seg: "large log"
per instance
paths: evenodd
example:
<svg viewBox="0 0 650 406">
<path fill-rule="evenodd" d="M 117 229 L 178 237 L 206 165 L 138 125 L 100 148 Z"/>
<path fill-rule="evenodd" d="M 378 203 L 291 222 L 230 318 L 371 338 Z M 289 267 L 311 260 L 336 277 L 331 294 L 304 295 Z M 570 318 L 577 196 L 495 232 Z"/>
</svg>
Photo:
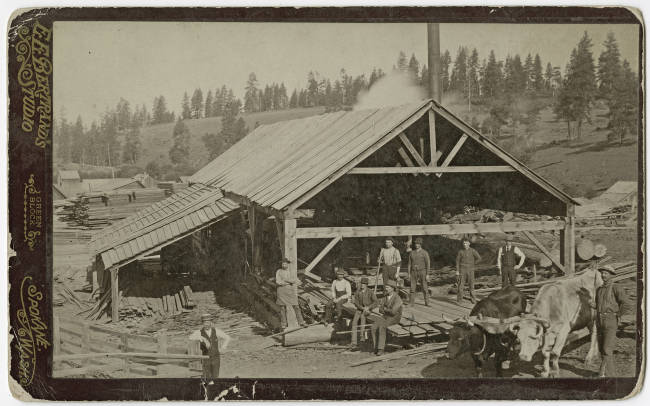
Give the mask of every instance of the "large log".
<svg viewBox="0 0 650 406">
<path fill-rule="evenodd" d="M 594 256 L 598 258 L 601 258 L 605 256 L 607 252 L 607 248 L 604 244 L 600 243 L 598 243 L 594 245 Z"/>
<path fill-rule="evenodd" d="M 539 261 L 540 266 L 545 268 L 549 267 L 553 265 L 551 259 L 544 255 L 542 255 Z M 560 251 L 558 248 L 550 249 L 550 253 L 552 257 L 559 261 L 560 257 Z"/>
<path fill-rule="evenodd" d="M 328 342 L 331 340 L 334 330 L 332 326 L 328 326 L 321 324 L 316 324 L 284 335 L 283 346 L 291 346 L 301 344 L 319 342 Z"/>
<path fill-rule="evenodd" d="M 584 261 L 590 260 L 594 256 L 595 250 L 594 243 L 590 240 L 585 238 L 581 238 L 578 242 L 576 246 L 576 253 L 579 258 Z"/>
</svg>

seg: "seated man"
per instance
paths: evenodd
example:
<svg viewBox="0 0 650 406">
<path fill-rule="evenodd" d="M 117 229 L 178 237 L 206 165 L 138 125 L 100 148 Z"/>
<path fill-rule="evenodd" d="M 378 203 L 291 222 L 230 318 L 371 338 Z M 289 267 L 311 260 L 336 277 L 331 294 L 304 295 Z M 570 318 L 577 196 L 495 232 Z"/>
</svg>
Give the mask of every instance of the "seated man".
<svg viewBox="0 0 650 406">
<path fill-rule="evenodd" d="M 347 274 L 341 269 L 336 267 L 336 279 L 333 281 L 331 286 L 332 300 L 335 307 L 335 312 L 336 322 L 340 322 L 342 317 L 343 305 L 351 298 L 352 294 L 351 286 L 349 282 L 343 277 Z"/>
<path fill-rule="evenodd" d="M 352 323 L 352 330 L 351 347 L 356 348 L 357 346 L 357 336 L 360 332 L 360 341 L 365 343 L 365 330 L 366 318 L 370 313 L 371 310 L 377 306 L 377 298 L 374 292 L 368 288 L 369 279 L 366 277 L 361 278 L 360 287 L 354 295 L 353 302 L 356 308 L 356 311 Z M 359 323 L 363 327 L 359 328 Z"/>
<path fill-rule="evenodd" d="M 386 331 L 388 327 L 399 323 L 402 315 L 402 301 L 396 291 L 396 281 L 390 280 L 384 287 L 387 295 L 380 301 L 379 312 L 382 316 L 371 327 L 373 343 L 376 355 L 382 355 L 384 352 L 386 337 Z M 378 339 L 376 336 L 378 331 Z"/>
</svg>

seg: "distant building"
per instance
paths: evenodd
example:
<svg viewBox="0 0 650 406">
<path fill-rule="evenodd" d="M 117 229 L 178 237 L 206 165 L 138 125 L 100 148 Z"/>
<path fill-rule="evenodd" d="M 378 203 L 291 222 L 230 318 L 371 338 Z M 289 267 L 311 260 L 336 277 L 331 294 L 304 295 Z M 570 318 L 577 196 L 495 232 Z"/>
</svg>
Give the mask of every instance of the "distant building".
<svg viewBox="0 0 650 406">
<path fill-rule="evenodd" d="M 77 170 L 57 170 L 55 174 L 54 185 L 58 186 L 60 192 L 62 192 L 64 196 L 73 196 L 82 191 L 81 178 Z"/>
<path fill-rule="evenodd" d="M 146 188 L 156 188 L 157 186 L 157 181 L 153 178 L 147 173 L 146 172 L 144 173 L 136 174 L 133 178 L 139 182 Z"/>
<path fill-rule="evenodd" d="M 54 183 L 52 184 L 53 190 L 53 201 L 66 199 L 66 196 L 62 190 L 57 186 L 58 185 Z"/>
<path fill-rule="evenodd" d="M 84 179 L 81 183 L 81 192 L 107 192 L 115 190 L 121 190 L 140 189 L 145 187 L 141 182 L 133 178 L 109 178 L 107 179 Z"/>
<path fill-rule="evenodd" d="M 638 199 L 637 181 L 618 181 L 598 197 L 599 200 L 612 202 L 614 206 L 630 205 L 634 208 Z"/>
</svg>

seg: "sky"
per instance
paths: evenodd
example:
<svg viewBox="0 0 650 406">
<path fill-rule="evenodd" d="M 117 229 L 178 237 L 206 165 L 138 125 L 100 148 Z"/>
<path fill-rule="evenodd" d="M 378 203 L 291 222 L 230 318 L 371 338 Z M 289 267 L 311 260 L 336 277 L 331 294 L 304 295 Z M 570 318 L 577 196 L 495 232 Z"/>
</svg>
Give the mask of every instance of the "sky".
<svg viewBox="0 0 650 406">
<path fill-rule="evenodd" d="M 56 117 L 63 115 L 70 121 L 80 115 L 87 126 L 92 120 L 98 120 L 103 112 L 115 106 L 121 97 L 136 105 L 145 104 L 150 112 L 154 96 L 164 95 L 169 109 L 178 114 L 184 91 L 191 95 L 195 88 L 201 87 L 203 94 L 224 84 L 242 98 L 249 72 L 255 72 L 260 85 L 283 81 L 289 93 L 295 88 L 305 86 L 308 72 L 313 70 L 334 81 L 342 67 L 351 75 L 369 74 L 375 66 L 389 72 L 401 49 L 410 56 L 413 52 L 421 64 L 426 64 L 426 24 L 416 23 L 278 23 L 168 22 L 56 22 L 54 26 L 54 104 Z M 449 50 L 453 59 L 459 46 L 477 48 L 480 59 L 487 58 L 490 50 L 494 50 L 498 60 L 519 53 L 523 60 L 528 53 L 539 53 L 544 67 L 548 61 L 564 70 L 570 54 L 585 30 L 592 39 L 595 63 L 608 32 L 612 31 L 617 38 L 622 58 L 628 59 L 636 72 L 638 64 L 638 29 L 637 25 L 537 24 L 511 24 L 459 23 L 455 24 L 440 24 L 441 51 Z"/>
</svg>

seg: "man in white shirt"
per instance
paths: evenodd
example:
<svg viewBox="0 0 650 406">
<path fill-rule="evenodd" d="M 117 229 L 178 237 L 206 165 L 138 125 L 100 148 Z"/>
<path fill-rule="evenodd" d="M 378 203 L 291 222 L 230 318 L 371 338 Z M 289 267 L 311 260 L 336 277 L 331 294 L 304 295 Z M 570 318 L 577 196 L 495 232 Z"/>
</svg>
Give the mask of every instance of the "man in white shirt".
<svg viewBox="0 0 650 406">
<path fill-rule="evenodd" d="M 510 285 L 515 286 L 516 284 L 516 271 L 522 267 L 525 260 L 525 255 L 520 249 L 512 244 L 513 238 L 510 234 L 506 236 L 505 246 L 500 247 L 497 256 L 497 266 L 502 277 L 502 289 Z M 517 263 L 516 257 L 519 257 L 519 262 Z"/>
<path fill-rule="evenodd" d="M 220 353 L 226 349 L 231 340 L 230 336 L 220 329 L 213 325 L 211 314 L 204 314 L 201 316 L 203 324 L 202 328 L 193 332 L 188 339 L 192 340 L 199 341 L 202 354 L 210 357 L 202 360 L 203 372 L 202 378 L 212 384 L 213 380 L 219 377 L 220 363 Z"/>
<path fill-rule="evenodd" d="M 397 282 L 400 280 L 399 274 L 401 263 L 401 256 L 399 250 L 394 247 L 392 238 L 389 237 L 385 239 L 385 248 L 382 248 L 378 259 L 378 263 L 381 267 L 382 278 L 384 286 L 391 280 Z"/>
<path fill-rule="evenodd" d="M 344 270 L 337 268 L 335 269 L 336 275 L 336 279 L 332 282 L 331 289 L 333 304 L 335 305 L 335 309 L 336 321 L 340 323 L 342 316 L 343 308 L 342 306 L 349 301 L 352 295 L 352 291 L 350 283 L 344 277 L 346 274 Z"/>
</svg>

